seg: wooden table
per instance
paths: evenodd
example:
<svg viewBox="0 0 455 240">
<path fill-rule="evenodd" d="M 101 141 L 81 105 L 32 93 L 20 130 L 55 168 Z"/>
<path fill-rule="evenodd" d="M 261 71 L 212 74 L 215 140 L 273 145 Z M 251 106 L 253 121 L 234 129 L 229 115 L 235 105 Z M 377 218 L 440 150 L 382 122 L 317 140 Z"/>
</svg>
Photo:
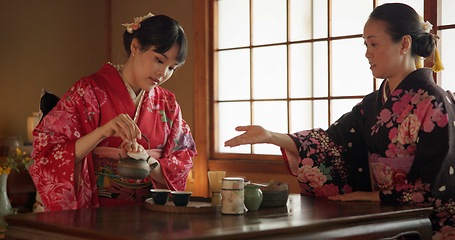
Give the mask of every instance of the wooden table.
<svg viewBox="0 0 455 240">
<path fill-rule="evenodd" d="M 9 224 L 6 234 L 8 239 L 130 239 L 251 239 L 255 238 L 272 239 L 386 239 L 405 233 L 419 233 L 422 239 L 431 239 L 431 225 L 428 217 L 433 209 L 384 205 L 376 202 L 338 202 L 321 199 L 308 198 L 297 194 L 291 194 L 286 207 L 276 207 L 262 208 L 254 212 L 248 212 L 243 215 L 223 215 L 219 212 L 191 214 L 158 212 L 146 208 L 143 204 L 128 206 L 87 209 L 42 213 L 27 213 L 6 216 L 6 220 Z"/>
</svg>

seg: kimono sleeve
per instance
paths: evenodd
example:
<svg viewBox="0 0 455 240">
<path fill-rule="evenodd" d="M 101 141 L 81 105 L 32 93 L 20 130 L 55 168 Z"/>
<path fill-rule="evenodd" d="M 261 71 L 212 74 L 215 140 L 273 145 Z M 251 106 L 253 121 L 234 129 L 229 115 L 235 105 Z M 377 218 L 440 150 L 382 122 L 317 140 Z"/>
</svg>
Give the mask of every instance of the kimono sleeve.
<svg viewBox="0 0 455 240">
<path fill-rule="evenodd" d="M 368 164 L 368 156 L 362 136 L 363 129 L 361 109 L 361 103 L 353 108 L 351 112 L 345 114 L 325 131 L 321 129 L 314 129 L 295 133 L 290 136 L 294 141 L 299 151 L 298 159 L 287 159 L 288 155 L 283 151 L 283 155 L 289 168 L 294 169 L 293 174 L 297 175 L 300 185 L 303 194 L 318 197 L 325 197 L 350 192 L 354 190 L 358 191 L 371 189 Z M 297 164 L 298 171 L 295 170 Z"/>
<path fill-rule="evenodd" d="M 348 185 L 352 187 L 354 191 L 371 191 L 371 184 L 370 171 L 368 157 L 368 149 L 365 136 L 367 116 L 365 116 L 365 108 L 371 108 L 371 106 L 375 104 L 376 96 L 374 93 L 367 96 L 350 111 L 342 116 L 333 124 L 327 129 L 327 133 L 332 141 L 343 147 L 342 158 L 347 176 Z"/>
<path fill-rule="evenodd" d="M 89 176 L 93 173 L 93 165 L 89 156 L 81 160 L 81 163 L 75 165 L 75 141 L 97 126 L 95 123 L 97 116 L 99 116 L 99 107 L 94 95 L 90 81 L 79 80 L 73 86 L 57 104 L 42 120 L 33 131 L 34 139 L 32 157 L 34 160 L 34 164 L 30 166 L 29 172 L 42 199 L 46 210 L 57 210 L 74 209 L 84 207 L 92 207 L 97 205 L 94 183 L 94 178 Z"/>
<path fill-rule="evenodd" d="M 183 120 L 180 107 L 175 100 L 171 111 L 165 111 L 170 125 L 170 131 L 163 153 L 163 157 L 158 160 L 160 163 L 163 174 L 167 183 L 167 187 L 172 190 L 185 190 L 187 180 L 189 173 L 193 166 L 192 157 L 196 155 L 197 153 L 196 147 L 189 127 L 185 120 Z M 157 185 L 156 181 L 154 184 Z"/>
</svg>

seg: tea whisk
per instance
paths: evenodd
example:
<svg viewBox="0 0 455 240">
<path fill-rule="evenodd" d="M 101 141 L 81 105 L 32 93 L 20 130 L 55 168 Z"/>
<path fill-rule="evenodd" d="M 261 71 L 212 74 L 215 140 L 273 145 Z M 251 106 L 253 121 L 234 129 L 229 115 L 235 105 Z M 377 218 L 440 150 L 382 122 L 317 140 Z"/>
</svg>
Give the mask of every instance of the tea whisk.
<svg viewBox="0 0 455 240">
<path fill-rule="evenodd" d="M 209 181 L 210 189 L 212 193 L 212 205 L 217 206 L 221 205 L 221 195 L 222 181 L 226 174 L 226 172 L 224 171 L 208 171 L 208 177 Z"/>
</svg>

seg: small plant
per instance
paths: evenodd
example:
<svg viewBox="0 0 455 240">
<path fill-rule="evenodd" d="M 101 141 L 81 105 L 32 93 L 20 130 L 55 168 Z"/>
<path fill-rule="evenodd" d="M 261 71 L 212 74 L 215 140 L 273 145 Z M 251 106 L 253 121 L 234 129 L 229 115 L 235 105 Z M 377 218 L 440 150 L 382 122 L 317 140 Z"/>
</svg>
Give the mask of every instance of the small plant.
<svg viewBox="0 0 455 240">
<path fill-rule="evenodd" d="M 0 161 L 0 174 L 10 174 L 11 170 L 13 170 L 20 171 L 21 167 L 22 166 L 23 166 L 27 169 L 33 162 L 29 155 L 29 154 L 24 151 L 22 151 L 18 148 L 17 147 L 15 153 L 9 155 L 5 158 Z"/>
</svg>

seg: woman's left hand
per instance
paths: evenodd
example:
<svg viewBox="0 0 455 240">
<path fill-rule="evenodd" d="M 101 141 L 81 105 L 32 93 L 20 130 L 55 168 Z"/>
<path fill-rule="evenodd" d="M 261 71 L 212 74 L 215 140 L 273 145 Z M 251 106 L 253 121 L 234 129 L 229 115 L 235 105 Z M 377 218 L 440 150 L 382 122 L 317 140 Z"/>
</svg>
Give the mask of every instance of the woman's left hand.
<svg viewBox="0 0 455 240">
<path fill-rule="evenodd" d="M 343 194 L 331 196 L 328 197 L 328 199 L 338 201 L 380 201 L 379 193 L 378 191 L 370 192 L 364 192 L 359 191 L 355 192 Z"/>
<path fill-rule="evenodd" d="M 144 160 L 148 159 L 149 156 L 142 145 L 136 143 L 137 145 L 137 151 L 133 151 L 132 149 L 133 147 L 129 148 L 131 147 L 123 148 L 123 149 L 129 157 L 139 160 Z"/>
</svg>

